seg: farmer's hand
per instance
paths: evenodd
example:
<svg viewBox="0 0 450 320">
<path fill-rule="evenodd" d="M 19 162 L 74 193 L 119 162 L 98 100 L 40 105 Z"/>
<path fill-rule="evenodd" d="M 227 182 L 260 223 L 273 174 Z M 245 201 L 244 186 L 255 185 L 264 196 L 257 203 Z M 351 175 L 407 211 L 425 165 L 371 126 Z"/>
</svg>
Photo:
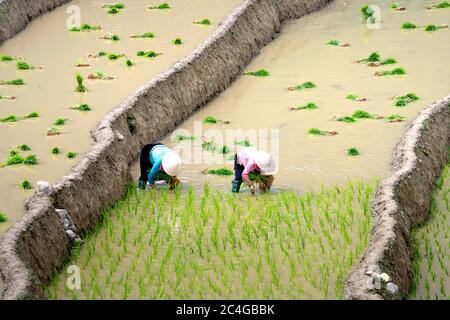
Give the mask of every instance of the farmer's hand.
<svg viewBox="0 0 450 320">
<path fill-rule="evenodd" d="M 251 195 L 255 194 L 255 188 L 253 184 L 251 183 L 248 184 L 251 194 L 253 194 Z"/>
</svg>

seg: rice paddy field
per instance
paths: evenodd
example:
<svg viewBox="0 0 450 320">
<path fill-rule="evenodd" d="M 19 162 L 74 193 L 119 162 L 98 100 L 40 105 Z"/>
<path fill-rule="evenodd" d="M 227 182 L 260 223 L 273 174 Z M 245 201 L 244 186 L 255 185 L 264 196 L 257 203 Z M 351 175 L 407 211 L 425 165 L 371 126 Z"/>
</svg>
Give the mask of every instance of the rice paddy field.
<svg viewBox="0 0 450 320">
<path fill-rule="evenodd" d="M 427 300 L 431 299 L 436 300 L 446 300 L 450 299 L 450 239 L 449 235 L 450 207 L 449 199 L 450 187 L 449 164 L 444 169 L 441 176 L 437 182 L 432 201 L 429 220 L 422 225 L 416 228 L 414 234 L 415 250 L 414 265 L 415 279 L 414 288 L 410 298 L 413 299 Z"/>
<path fill-rule="evenodd" d="M 79 266 L 81 271 L 81 290 L 69 290 L 67 284 L 71 275 L 59 274 L 45 291 L 50 299 L 304 299 L 343 299 L 343 279 L 354 262 L 358 260 L 367 243 L 371 226 L 370 202 L 376 183 L 349 182 L 342 186 L 312 190 L 301 195 L 291 192 L 282 192 L 254 197 L 247 194 L 235 195 L 215 190 L 206 184 L 199 195 L 192 188 L 170 192 L 165 188 L 143 192 L 136 191 L 136 185 L 131 188 L 126 198 L 104 214 L 104 220 L 86 239 L 86 245 L 75 248 L 69 265 Z"/>
<path fill-rule="evenodd" d="M 100 119 L 113 109 L 134 90 L 168 68 L 189 53 L 214 32 L 222 21 L 242 0 L 171 0 L 168 9 L 152 9 L 148 7 L 160 5 L 159 1 L 125 0 L 119 2 L 125 6 L 114 14 L 108 13 L 112 8 L 104 7 L 109 1 L 89 0 L 74 0 L 33 21 L 26 29 L 0 46 L 0 213 L 8 219 L 0 225 L 1 234 L 23 216 L 23 201 L 33 193 L 36 182 L 40 180 L 55 183 L 71 169 L 89 150 L 93 142 L 90 133 Z M 11 152 L 18 152 L 23 159 L 33 154 L 37 160 L 36 165 L 24 165 L 16 155 L 11 160 Z M 69 26 L 78 11 L 80 15 L 80 28 Z M 199 25 L 192 22 L 209 19 L 210 25 Z M 24 189 L 20 185 L 27 180 L 32 188 Z M 82 78 L 82 87 L 78 83 L 78 73 Z M 28 146 L 27 150 L 16 149 L 23 145 Z"/>
<path fill-rule="evenodd" d="M 370 204 L 379 180 L 390 176 L 393 149 L 417 114 L 432 102 L 447 96 L 450 82 L 449 37 L 450 9 L 428 0 L 412 0 L 400 3 L 384 0 L 375 1 L 381 13 L 380 29 L 369 29 L 363 19 L 371 16 L 364 0 L 336 0 L 322 10 L 286 24 L 278 37 L 263 49 L 231 86 L 162 140 L 179 153 L 184 163 L 180 188 L 170 192 L 165 186 L 139 192 L 133 184 L 124 198 L 104 213 L 103 219 L 73 250 L 72 258 L 45 289 L 51 299 L 343 299 L 344 280 L 352 266 L 358 262 L 368 243 L 372 226 Z M 67 6 L 39 19 L 23 32 L 0 47 L 0 54 L 9 55 L 0 64 L 0 94 L 0 155 L 5 159 L 0 168 L 0 233 L 20 218 L 23 200 L 30 195 L 36 180 L 55 181 L 86 153 L 92 142 L 88 132 L 99 119 L 144 81 L 152 78 L 189 52 L 212 32 L 228 13 L 243 1 L 170 1 L 170 9 L 134 0 L 124 1 L 124 7 L 103 6 L 99 1 L 79 1 L 89 26 L 73 30 L 54 28 L 64 20 Z M 448 299 L 448 166 L 437 184 L 430 221 L 416 230 L 416 284 L 411 299 Z M 275 155 L 278 167 L 272 193 L 252 196 L 245 187 L 240 194 L 230 194 L 234 153 L 245 146 L 267 149 Z M 79 268 L 81 280 L 80 289 L 70 289 L 72 265 Z M 139 168 L 137 163 L 130 169 L 134 179 L 138 180 Z M 48 29 L 58 29 L 54 34 L 38 37 Z M 49 43 L 58 43 L 50 53 L 47 49 Z M 27 69 L 20 61 L 34 64 Z M 241 134 L 228 136 L 230 131 Z"/>
</svg>

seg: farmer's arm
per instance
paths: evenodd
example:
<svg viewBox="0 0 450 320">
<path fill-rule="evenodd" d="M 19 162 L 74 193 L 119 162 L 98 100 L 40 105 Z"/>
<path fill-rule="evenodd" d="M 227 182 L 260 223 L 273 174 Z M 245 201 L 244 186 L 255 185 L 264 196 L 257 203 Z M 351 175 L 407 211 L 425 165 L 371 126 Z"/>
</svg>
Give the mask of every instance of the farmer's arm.
<svg viewBox="0 0 450 320">
<path fill-rule="evenodd" d="M 254 160 L 250 160 L 245 167 L 243 173 L 242 172 L 242 177 L 243 179 L 250 188 L 250 189 L 253 193 L 254 188 L 252 183 L 249 177 L 249 173 L 253 171 L 256 167 L 256 162 L 255 164 Z"/>
<path fill-rule="evenodd" d="M 151 186 L 152 185 L 153 185 L 155 181 L 154 180 L 156 175 L 160 169 L 162 162 L 162 158 L 158 160 L 153 164 L 153 166 L 148 175 L 148 180 Z"/>
</svg>

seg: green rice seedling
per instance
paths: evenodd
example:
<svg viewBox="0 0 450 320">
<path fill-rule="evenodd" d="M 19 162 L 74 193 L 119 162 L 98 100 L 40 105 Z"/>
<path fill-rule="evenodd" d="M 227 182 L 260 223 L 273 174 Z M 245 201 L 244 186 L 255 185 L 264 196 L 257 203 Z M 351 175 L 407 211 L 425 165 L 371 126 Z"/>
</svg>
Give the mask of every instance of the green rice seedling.
<svg viewBox="0 0 450 320">
<path fill-rule="evenodd" d="M 401 107 L 405 106 L 410 103 L 414 102 L 420 99 L 416 94 L 412 93 L 408 93 L 408 94 L 401 96 L 394 97 L 395 101 L 395 106 Z"/>
<path fill-rule="evenodd" d="M 359 150 L 355 147 L 351 147 L 347 149 L 347 155 L 350 156 L 354 157 L 355 156 L 359 156 L 360 154 Z"/>
<path fill-rule="evenodd" d="M 231 176 L 235 173 L 233 171 L 227 168 L 222 168 L 218 169 L 210 169 L 205 172 L 208 174 L 213 174 L 219 176 Z"/>
<path fill-rule="evenodd" d="M 193 24 L 206 25 L 210 25 L 212 24 L 210 20 L 205 18 L 201 20 L 194 21 Z"/>
<path fill-rule="evenodd" d="M 413 23 L 409 22 L 405 22 L 405 24 L 404 22 L 401 28 L 404 29 L 408 30 L 409 29 L 416 29 L 417 27 L 417 25 Z"/>
<path fill-rule="evenodd" d="M 10 115 L 0 119 L 0 122 L 16 122 L 20 119 L 16 118 L 18 117 L 14 115 Z"/>
<path fill-rule="evenodd" d="M 53 125 L 58 126 L 63 126 L 67 123 L 68 119 L 66 118 L 58 118 L 53 124 Z"/>
<path fill-rule="evenodd" d="M 90 105 L 88 104 L 80 104 L 75 106 L 74 106 L 70 108 L 72 110 L 85 112 L 92 111 L 92 109 Z"/>
<path fill-rule="evenodd" d="M 204 141 L 202 144 L 202 146 L 203 150 L 210 151 L 215 151 L 216 149 L 217 148 L 215 143 L 211 141 Z"/>
<path fill-rule="evenodd" d="M 399 8 L 400 6 L 401 5 L 397 2 L 392 2 L 390 6 L 391 9 L 395 9 L 394 10 Z"/>
<path fill-rule="evenodd" d="M 444 1 L 440 2 L 440 3 L 429 6 L 428 8 L 441 9 L 443 9 L 450 8 L 450 2 L 448 1 Z"/>
<path fill-rule="evenodd" d="M 395 59 L 391 58 L 388 58 L 386 59 L 382 61 L 381 61 L 380 65 L 386 65 L 398 63 L 397 62 Z"/>
<path fill-rule="evenodd" d="M 9 156 L 6 162 L 6 165 L 14 165 L 23 164 L 24 160 L 22 156 L 15 151 L 11 151 L 9 154 Z"/>
<path fill-rule="evenodd" d="M 252 146 L 252 143 L 247 139 L 243 139 L 245 140 L 238 141 L 234 144 L 246 147 L 248 147 Z"/>
<path fill-rule="evenodd" d="M 289 91 L 300 91 L 306 89 L 311 89 L 316 88 L 316 86 L 313 82 L 309 81 L 307 82 L 303 82 L 305 83 L 301 84 L 291 87 L 288 88 Z"/>
<path fill-rule="evenodd" d="M 35 112 L 31 112 L 31 113 L 25 116 L 24 118 L 28 119 L 33 118 L 38 118 L 40 116 L 39 113 Z"/>
<path fill-rule="evenodd" d="M 230 149 L 227 145 L 223 145 L 219 150 L 219 153 L 223 154 L 227 154 L 230 153 Z"/>
<path fill-rule="evenodd" d="M 101 27 L 99 26 L 92 26 L 86 23 L 85 23 L 78 27 L 74 27 L 69 30 L 69 31 L 74 32 L 83 32 L 96 31 L 101 29 Z"/>
<path fill-rule="evenodd" d="M 344 116 L 342 117 L 338 117 L 337 116 L 336 121 L 348 123 L 353 123 L 357 121 L 352 117 L 348 116 Z"/>
<path fill-rule="evenodd" d="M 400 75 L 405 75 L 406 73 L 405 69 L 400 67 L 399 68 L 395 68 L 391 70 L 381 71 L 375 73 L 376 76 L 383 76 Z"/>
<path fill-rule="evenodd" d="M 97 54 L 98 58 L 99 57 L 107 56 L 109 54 L 107 52 L 103 51 L 99 51 Z"/>
<path fill-rule="evenodd" d="M 18 61 L 16 64 L 16 68 L 19 70 L 31 70 L 35 69 L 35 67 L 28 64 L 27 62 L 23 61 Z"/>
<path fill-rule="evenodd" d="M 0 55 L 0 61 L 3 62 L 10 62 L 15 60 L 15 58 L 11 56 L 7 55 Z"/>
<path fill-rule="evenodd" d="M 6 80 L 0 80 L 0 85 L 5 85 L 20 86 L 25 85 L 25 83 L 23 79 L 13 79 L 15 80 L 10 80 L 4 81 Z"/>
<path fill-rule="evenodd" d="M 75 88 L 75 92 L 81 92 L 79 93 L 87 92 L 88 90 L 83 84 L 84 79 L 83 79 L 82 75 L 78 73 L 76 76 L 77 87 Z"/>
<path fill-rule="evenodd" d="M 170 9 L 170 5 L 167 3 L 162 3 L 156 6 L 151 6 L 147 8 L 151 10 L 155 9 L 159 9 L 162 10 L 166 9 Z"/>
<path fill-rule="evenodd" d="M 296 111 L 301 110 L 314 110 L 318 108 L 318 106 L 314 103 L 310 102 L 304 105 L 300 105 L 292 108 L 290 110 Z"/>
<path fill-rule="evenodd" d="M 204 118 L 203 123 L 208 124 L 228 124 L 231 122 L 222 120 L 216 118 L 212 116 L 208 116 Z"/>
<path fill-rule="evenodd" d="M 100 38 L 100 39 L 105 40 L 116 41 L 120 41 L 120 36 L 117 34 L 106 33 L 105 35 Z"/>
<path fill-rule="evenodd" d="M 367 58 L 361 59 L 356 62 L 361 63 L 371 63 L 380 62 L 381 58 L 379 53 L 377 52 L 372 52 Z"/>
<path fill-rule="evenodd" d="M 56 155 L 60 154 L 61 153 L 61 149 L 59 147 L 55 146 L 53 147 L 52 147 L 50 151 L 51 151 L 51 154 Z"/>
<path fill-rule="evenodd" d="M 374 23 L 375 21 L 374 11 L 371 9 L 369 5 L 364 5 L 360 10 L 360 11 L 365 22 Z"/>
<path fill-rule="evenodd" d="M 108 9 L 107 12 L 107 13 L 112 15 L 120 13 L 118 12 L 120 11 L 116 8 L 114 7 L 112 7 Z"/>
<path fill-rule="evenodd" d="M 405 119 L 405 117 L 397 114 L 393 114 L 384 118 L 390 122 L 403 122 Z"/>
<path fill-rule="evenodd" d="M 19 145 L 18 148 L 19 149 L 23 151 L 30 151 L 31 149 L 31 147 L 30 146 L 26 144 L 21 144 L 23 145 Z"/>
<path fill-rule="evenodd" d="M 153 51 L 138 51 L 137 54 L 137 56 L 141 57 L 152 58 L 156 58 L 158 56 L 162 55 L 162 53 L 160 53 Z"/>
<path fill-rule="evenodd" d="M 0 100 L 14 100 L 18 98 L 14 96 L 4 96 L 0 95 Z"/>
<path fill-rule="evenodd" d="M 337 40 L 331 40 L 327 42 L 328 45 L 335 46 L 339 46 L 341 45 L 341 41 Z"/>
<path fill-rule="evenodd" d="M 308 131 L 309 134 L 314 135 L 318 135 L 323 136 L 327 134 L 327 132 L 319 129 L 317 128 L 310 128 Z"/>
<path fill-rule="evenodd" d="M 131 60 L 127 59 L 129 60 L 126 60 L 126 63 L 125 63 L 127 67 L 131 67 L 135 65 L 135 63 Z"/>
<path fill-rule="evenodd" d="M 346 96 L 346 99 L 357 102 L 363 102 L 369 100 L 366 98 L 360 97 L 354 94 L 350 94 Z"/>
<path fill-rule="evenodd" d="M 178 135 L 177 135 L 176 134 L 175 140 L 178 141 L 193 140 L 195 140 L 195 136 Z"/>
<path fill-rule="evenodd" d="M 155 34 L 152 32 L 145 32 L 147 33 L 132 35 L 131 38 L 135 38 L 148 39 L 155 38 Z"/>
<path fill-rule="evenodd" d="M 108 56 L 107 56 L 109 60 L 114 61 L 119 59 L 125 56 L 126 55 L 122 54 L 109 53 Z"/>
<path fill-rule="evenodd" d="M 356 110 L 352 115 L 353 118 L 360 119 L 371 119 L 375 116 L 363 110 Z"/>
<path fill-rule="evenodd" d="M 31 183 L 27 180 L 24 180 L 20 185 L 22 189 L 27 190 L 31 190 L 33 187 Z"/>
<path fill-rule="evenodd" d="M 267 70 L 263 69 L 258 70 L 253 72 L 252 71 L 243 73 L 243 75 L 247 75 L 257 77 L 266 77 L 270 76 L 270 74 Z"/>
<path fill-rule="evenodd" d="M 425 26 L 425 31 L 429 32 L 433 32 L 438 30 L 438 26 L 431 24 Z"/>
<path fill-rule="evenodd" d="M 172 44 L 176 45 L 180 45 L 184 43 L 183 42 L 181 38 L 174 38 L 176 39 L 172 40 Z"/>
<path fill-rule="evenodd" d="M 8 221 L 8 220 L 5 214 L 1 212 L 0 213 L 0 223 L 4 223 Z"/>
<path fill-rule="evenodd" d="M 33 165 L 37 165 L 38 164 L 38 160 L 36 155 L 30 155 L 26 157 L 25 157 L 23 161 L 23 164 L 33 166 Z"/>
</svg>

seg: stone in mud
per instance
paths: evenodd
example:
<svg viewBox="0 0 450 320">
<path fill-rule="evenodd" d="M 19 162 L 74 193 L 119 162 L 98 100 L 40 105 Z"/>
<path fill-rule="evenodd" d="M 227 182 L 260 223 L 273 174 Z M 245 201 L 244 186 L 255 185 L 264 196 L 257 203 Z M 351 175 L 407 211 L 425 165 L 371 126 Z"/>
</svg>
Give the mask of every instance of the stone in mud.
<svg viewBox="0 0 450 320">
<path fill-rule="evenodd" d="M 50 195 L 52 192 L 52 188 L 50 183 L 45 181 L 39 181 L 36 183 L 37 191 L 40 192 L 41 192 L 47 195 Z"/>
</svg>

